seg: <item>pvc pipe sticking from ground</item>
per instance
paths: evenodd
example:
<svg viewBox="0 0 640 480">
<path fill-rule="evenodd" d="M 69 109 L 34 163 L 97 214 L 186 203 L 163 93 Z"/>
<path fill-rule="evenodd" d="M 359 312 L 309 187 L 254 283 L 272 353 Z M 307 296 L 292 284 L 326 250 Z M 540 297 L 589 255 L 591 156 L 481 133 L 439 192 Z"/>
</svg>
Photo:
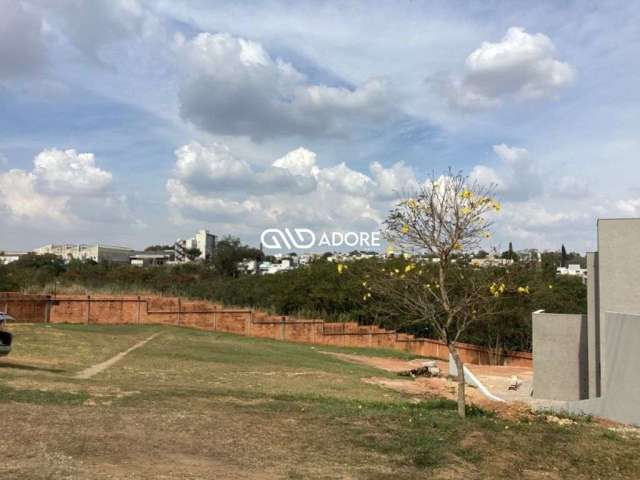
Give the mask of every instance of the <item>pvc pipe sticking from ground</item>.
<svg viewBox="0 0 640 480">
<path fill-rule="evenodd" d="M 464 376 L 466 383 L 475 387 L 487 398 L 493 401 L 502 402 L 506 402 L 505 400 L 492 394 L 484 384 L 465 366 L 463 366 Z M 456 364 L 451 355 L 449 355 L 449 374 L 452 376 L 457 377 L 458 373 Z"/>
</svg>

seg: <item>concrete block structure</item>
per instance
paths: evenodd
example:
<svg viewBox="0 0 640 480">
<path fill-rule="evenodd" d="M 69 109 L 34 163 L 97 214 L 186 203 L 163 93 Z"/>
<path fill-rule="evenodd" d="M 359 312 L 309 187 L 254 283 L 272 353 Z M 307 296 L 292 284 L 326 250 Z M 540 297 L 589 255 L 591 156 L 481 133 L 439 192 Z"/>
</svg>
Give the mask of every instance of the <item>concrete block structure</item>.
<svg viewBox="0 0 640 480">
<path fill-rule="evenodd" d="M 598 251 L 587 254 L 587 269 L 588 315 L 555 315 L 539 312 L 533 313 L 534 398 L 565 401 L 560 403 L 538 403 L 540 407 L 596 415 L 627 423 L 640 425 L 640 352 L 640 240 L 640 219 L 607 219 L 598 221 Z"/>
<path fill-rule="evenodd" d="M 535 313 L 533 324 L 533 360 L 534 376 L 533 389 L 535 397 L 557 400 L 578 400 L 588 398 L 589 382 L 588 366 L 587 315 L 576 315 Z M 545 374 L 536 375 L 537 371 Z"/>
</svg>

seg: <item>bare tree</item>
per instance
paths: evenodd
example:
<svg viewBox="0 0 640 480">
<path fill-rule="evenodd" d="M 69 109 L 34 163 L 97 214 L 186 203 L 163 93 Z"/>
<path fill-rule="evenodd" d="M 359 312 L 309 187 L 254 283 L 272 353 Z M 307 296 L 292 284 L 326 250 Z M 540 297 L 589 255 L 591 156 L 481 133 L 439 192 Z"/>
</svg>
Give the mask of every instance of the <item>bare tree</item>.
<svg viewBox="0 0 640 480">
<path fill-rule="evenodd" d="M 477 249 L 484 238 L 490 238 L 491 222 L 488 217 L 490 213 L 500 210 L 500 204 L 493 199 L 494 187 L 486 187 L 471 181 L 465 175 L 450 172 L 438 178 L 434 177 L 391 210 L 385 224 L 385 236 L 391 245 L 430 257 L 429 265 L 408 263 L 402 268 L 395 268 L 370 279 L 369 288 L 388 297 L 407 318 L 414 322 L 425 324 L 445 343 L 457 367 L 458 401 L 458 412 L 461 417 L 465 417 L 465 390 L 464 365 L 455 344 L 469 324 L 484 315 L 490 314 L 492 297 L 501 295 L 505 290 L 505 284 L 492 277 L 489 271 L 476 271 L 472 273 L 464 261 L 455 262 L 466 254 Z"/>
</svg>

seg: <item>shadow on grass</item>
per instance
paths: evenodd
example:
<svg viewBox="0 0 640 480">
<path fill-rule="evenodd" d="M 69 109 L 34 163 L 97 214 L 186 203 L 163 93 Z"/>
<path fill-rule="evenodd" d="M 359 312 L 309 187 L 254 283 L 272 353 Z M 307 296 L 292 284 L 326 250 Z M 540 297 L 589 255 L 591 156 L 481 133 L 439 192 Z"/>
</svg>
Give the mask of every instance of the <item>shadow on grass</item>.
<svg viewBox="0 0 640 480">
<path fill-rule="evenodd" d="M 0 369 L 11 369 L 31 371 L 40 371 L 52 373 L 64 373 L 66 370 L 60 369 L 43 367 L 39 367 L 35 366 L 10 362 L 0 361 Z"/>
</svg>

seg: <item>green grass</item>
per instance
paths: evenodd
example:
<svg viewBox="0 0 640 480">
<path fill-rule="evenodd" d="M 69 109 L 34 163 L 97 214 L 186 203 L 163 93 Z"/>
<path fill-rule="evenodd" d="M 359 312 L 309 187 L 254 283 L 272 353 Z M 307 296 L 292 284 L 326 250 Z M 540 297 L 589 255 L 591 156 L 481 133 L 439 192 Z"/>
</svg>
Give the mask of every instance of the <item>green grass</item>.
<svg viewBox="0 0 640 480">
<path fill-rule="evenodd" d="M 478 478 L 640 478 L 640 439 L 626 438 L 584 418 L 567 427 L 545 422 L 543 417 L 503 420 L 490 411 L 470 406 L 465 422 L 457 416 L 454 401 L 428 397 L 415 404 L 401 394 L 361 381 L 370 376 L 399 378 L 393 374 L 359 364 L 349 363 L 321 351 L 384 355 L 411 358 L 403 352 L 355 349 L 306 345 L 172 327 L 54 325 L 15 326 L 16 339 L 13 353 L 0 361 L 0 407 L 11 413 L 0 437 L 0 449 L 13 466 L 1 478 L 209 478 L 212 471 L 226 478 L 271 476 L 275 478 Z M 163 333 L 110 368 L 88 380 L 75 380 L 73 374 L 132 346 L 158 330 Z"/>
</svg>

